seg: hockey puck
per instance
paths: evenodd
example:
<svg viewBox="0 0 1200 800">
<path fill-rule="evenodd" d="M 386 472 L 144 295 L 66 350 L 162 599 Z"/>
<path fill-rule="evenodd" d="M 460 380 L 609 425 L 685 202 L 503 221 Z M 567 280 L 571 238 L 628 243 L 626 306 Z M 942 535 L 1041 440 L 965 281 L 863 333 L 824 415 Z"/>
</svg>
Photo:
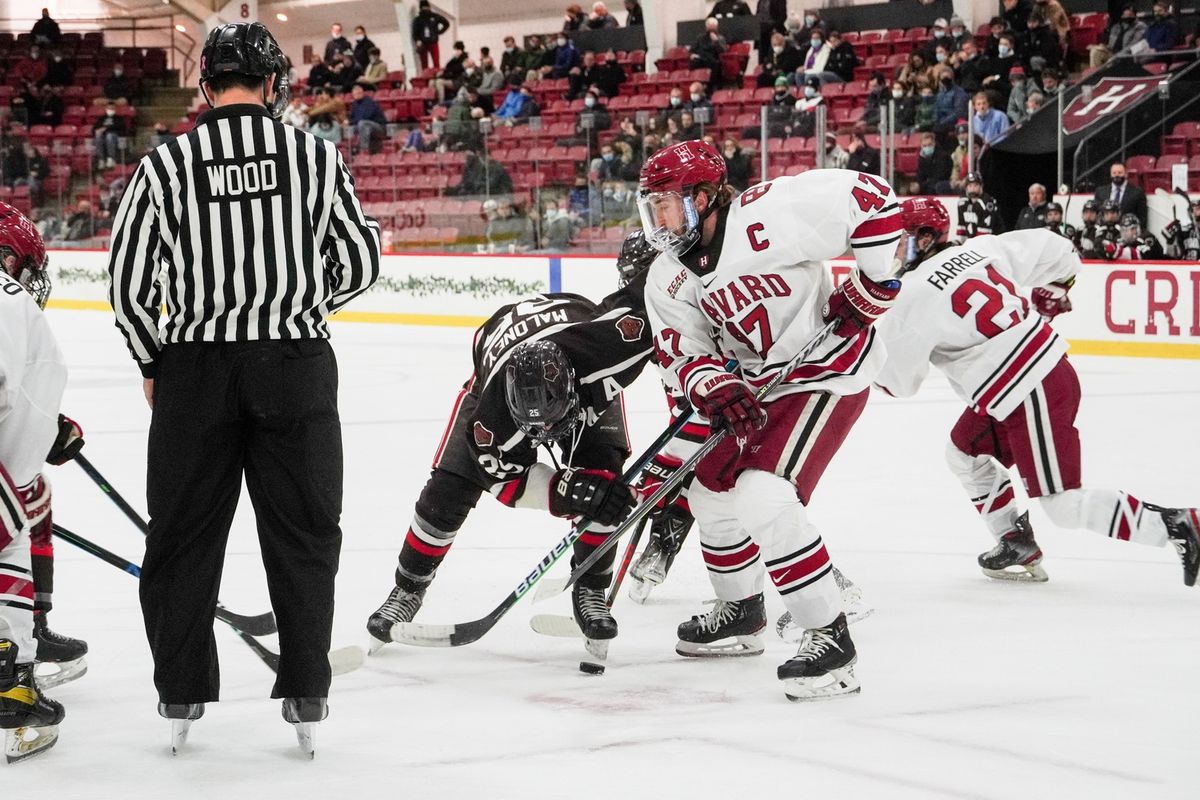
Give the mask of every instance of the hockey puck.
<svg viewBox="0 0 1200 800">
<path fill-rule="evenodd" d="M 581 661 L 579 665 L 579 670 L 585 674 L 598 675 L 603 675 L 605 671 L 605 665 L 585 661 Z"/>
</svg>

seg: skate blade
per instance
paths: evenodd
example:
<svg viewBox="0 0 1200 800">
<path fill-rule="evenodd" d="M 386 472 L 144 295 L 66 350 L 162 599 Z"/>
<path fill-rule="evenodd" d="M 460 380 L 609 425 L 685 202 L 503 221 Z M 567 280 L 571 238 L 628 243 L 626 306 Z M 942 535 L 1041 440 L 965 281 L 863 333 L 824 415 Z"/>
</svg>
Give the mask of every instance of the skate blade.
<svg viewBox="0 0 1200 800">
<path fill-rule="evenodd" d="M 676 654 L 691 658 L 708 658 L 741 657 L 761 655 L 766 650 L 759 634 L 731 637 L 717 642 L 705 644 L 681 641 L 677 641 Z"/>
<path fill-rule="evenodd" d="M 186 743 L 192 720 L 178 719 L 171 719 L 170 742 L 172 756 L 178 755 Z"/>
<path fill-rule="evenodd" d="M 655 587 L 655 584 L 645 581 L 635 579 L 631 584 L 629 589 L 628 596 L 634 602 L 640 605 L 645 604 L 650 594 Z"/>
<path fill-rule="evenodd" d="M 988 577 L 998 580 L 1014 582 L 1022 582 L 1039 583 L 1048 581 L 1048 574 L 1040 565 L 1040 561 L 1026 565 L 1017 565 L 1012 569 L 996 570 L 981 568 L 982 572 Z"/>
<path fill-rule="evenodd" d="M 842 668 L 832 670 L 827 674 L 810 678 L 791 678 L 783 680 L 785 695 L 788 700 L 795 702 L 810 702 L 831 699 L 842 696 L 861 693 L 861 686 L 854 673 L 853 662 Z"/>
<path fill-rule="evenodd" d="M 316 722 L 301 722 L 299 723 L 293 723 L 295 730 L 298 744 L 301 750 L 310 760 L 315 758 L 315 742 Z"/>
<path fill-rule="evenodd" d="M 88 666 L 83 657 L 63 662 L 38 662 L 35 668 L 35 675 L 38 686 L 42 690 L 48 690 L 80 678 L 87 673 Z"/>
<path fill-rule="evenodd" d="M 790 644 L 799 644 L 803 638 L 805 631 L 803 627 L 795 623 L 789 611 L 785 611 L 777 620 L 775 630 L 780 639 Z M 846 617 L 847 625 L 853 625 L 871 616 L 876 611 L 873 607 L 861 601 L 861 595 L 853 602 L 847 600 L 844 610 Z"/>
<path fill-rule="evenodd" d="M 7 764 L 16 764 L 39 755 L 54 746 L 58 739 L 58 725 L 47 725 L 45 726 L 26 726 L 6 731 L 5 744 L 5 756 Z"/>
<path fill-rule="evenodd" d="M 369 634 L 368 639 L 367 656 L 374 656 L 378 652 L 390 642 L 382 641 Z"/>
<path fill-rule="evenodd" d="M 602 664 L 607 660 L 609 647 L 611 640 L 601 640 L 585 639 L 584 647 L 587 652 L 596 659 L 598 663 Z"/>
</svg>

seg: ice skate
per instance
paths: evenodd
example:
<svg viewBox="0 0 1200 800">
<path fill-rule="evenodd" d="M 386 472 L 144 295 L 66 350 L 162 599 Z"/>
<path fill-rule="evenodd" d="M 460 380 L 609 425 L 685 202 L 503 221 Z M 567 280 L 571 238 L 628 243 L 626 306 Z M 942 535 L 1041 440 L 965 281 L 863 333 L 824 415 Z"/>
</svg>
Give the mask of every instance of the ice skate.
<svg viewBox="0 0 1200 800">
<path fill-rule="evenodd" d="M 995 579 L 1022 582 L 1046 582 L 1049 576 L 1040 565 L 1042 560 L 1042 553 L 1034 538 L 1033 532 L 1028 519 L 1028 512 L 1024 512 L 1016 521 L 1014 530 L 1004 534 L 994 548 L 978 557 L 978 562 L 985 575 Z"/>
<path fill-rule="evenodd" d="M 760 655 L 764 650 L 760 635 L 767 625 L 763 597 L 761 593 L 739 601 L 717 600 L 712 611 L 702 615 L 698 615 L 679 625 L 676 652 L 680 655 L 688 657 L 719 657 Z"/>
<path fill-rule="evenodd" d="M 169 720 L 171 724 L 170 733 L 171 752 L 173 756 L 177 755 L 186 743 L 192 722 L 202 717 L 204 713 L 204 704 L 167 704 L 159 702 L 158 713 L 163 717 Z"/>
<path fill-rule="evenodd" d="M 367 629 L 371 637 L 369 654 L 373 655 L 386 644 L 393 641 L 391 631 L 394 625 L 403 622 L 411 622 L 417 612 L 421 608 L 425 591 L 411 592 L 397 586 L 393 588 L 387 599 L 368 619 Z"/>
<path fill-rule="evenodd" d="M 572 588 L 572 610 L 575 621 L 586 639 L 597 641 L 611 640 L 617 636 L 618 626 L 606 602 L 605 590 L 585 587 L 577 583 Z"/>
<path fill-rule="evenodd" d="M 295 727 L 298 744 L 302 752 L 310 759 L 315 758 L 315 734 L 317 724 L 328 716 L 328 707 L 326 698 L 285 698 L 282 703 L 282 717 Z"/>
<path fill-rule="evenodd" d="M 36 671 L 38 685 L 43 689 L 49 689 L 74 680 L 87 673 L 87 665 L 84 656 L 88 651 L 87 642 L 62 635 L 48 628 L 47 614 L 43 612 L 34 612 L 34 636 L 38 644 L 36 655 L 36 660 L 39 666 Z"/>
<path fill-rule="evenodd" d="M 861 589 L 834 566 L 832 573 L 842 595 L 847 624 L 852 625 L 870 616 L 875 610 L 871 605 L 863 600 Z M 778 619 L 776 625 L 776 634 L 787 643 L 797 644 L 803 639 L 804 629 L 793 622 L 791 611 L 785 611 Z"/>
<path fill-rule="evenodd" d="M 1161 514 L 1168 533 L 1168 540 L 1175 548 L 1183 564 L 1185 586 L 1191 587 L 1195 585 L 1200 571 L 1200 516 L 1195 508 L 1166 508 L 1146 503 L 1146 508 Z"/>
<path fill-rule="evenodd" d="M 0 639 L 0 729 L 5 730 L 5 756 L 7 763 L 12 764 L 31 758 L 53 747 L 58 739 L 58 725 L 65 716 L 63 706 L 42 694 L 36 682 L 33 663 L 16 664 L 18 648 L 11 640 Z"/>
<path fill-rule="evenodd" d="M 849 636 L 845 614 L 840 614 L 830 625 L 806 630 L 796 655 L 777 668 L 777 677 L 784 682 L 785 694 L 791 701 L 806 701 L 826 699 L 860 692 L 861 687 L 854 673 L 853 667 L 857 660 L 855 647 Z"/>
<path fill-rule="evenodd" d="M 653 589 L 664 582 L 673 563 L 693 522 L 693 518 L 687 512 L 674 506 L 655 520 L 648 543 L 629 573 L 633 580 L 629 592 L 630 598 L 639 604 L 644 603 Z"/>
</svg>

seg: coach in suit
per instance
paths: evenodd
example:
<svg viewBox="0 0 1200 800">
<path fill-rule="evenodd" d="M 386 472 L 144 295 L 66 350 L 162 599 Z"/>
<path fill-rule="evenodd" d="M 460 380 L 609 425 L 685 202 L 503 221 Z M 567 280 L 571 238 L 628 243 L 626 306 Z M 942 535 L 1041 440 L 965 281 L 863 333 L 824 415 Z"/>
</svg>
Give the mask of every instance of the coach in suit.
<svg viewBox="0 0 1200 800">
<path fill-rule="evenodd" d="M 1143 227 L 1147 227 L 1147 202 L 1145 194 L 1141 188 L 1128 182 L 1125 165 L 1119 161 L 1110 166 L 1110 183 L 1097 186 L 1095 194 L 1095 201 L 1100 206 L 1110 200 L 1116 203 L 1119 207 L 1121 215 L 1132 213 L 1138 217 Z"/>
</svg>

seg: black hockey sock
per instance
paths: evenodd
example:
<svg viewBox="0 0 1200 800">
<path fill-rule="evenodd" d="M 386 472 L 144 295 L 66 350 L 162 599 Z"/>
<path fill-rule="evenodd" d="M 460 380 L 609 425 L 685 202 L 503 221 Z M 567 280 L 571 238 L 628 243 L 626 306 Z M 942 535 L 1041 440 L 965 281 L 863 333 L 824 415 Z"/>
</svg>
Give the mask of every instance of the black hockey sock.
<svg viewBox="0 0 1200 800">
<path fill-rule="evenodd" d="M 43 555 L 34 553 L 31 558 L 32 573 L 35 590 L 34 601 L 34 608 L 36 612 L 46 613 L 52 610 L 52 604 L 54 565 L 53 555 Z"/>
<path fill-rule="evenodd" d="M 612 581 L 613 567 L 618 548 L 612 547 L 592 567 L 588 572 L 579 579 L 578 583 L 585 588 L 598 589 L 606 589 Z M 599 543 L 604 540 L 605 534 L 594 535 L 597 543 L 586 542 L 583 540 L 591 538 L 593 534 L 585 534 L 574 546 L 572 562 L 572 568 L 587 558 Z"/>
</svg>

